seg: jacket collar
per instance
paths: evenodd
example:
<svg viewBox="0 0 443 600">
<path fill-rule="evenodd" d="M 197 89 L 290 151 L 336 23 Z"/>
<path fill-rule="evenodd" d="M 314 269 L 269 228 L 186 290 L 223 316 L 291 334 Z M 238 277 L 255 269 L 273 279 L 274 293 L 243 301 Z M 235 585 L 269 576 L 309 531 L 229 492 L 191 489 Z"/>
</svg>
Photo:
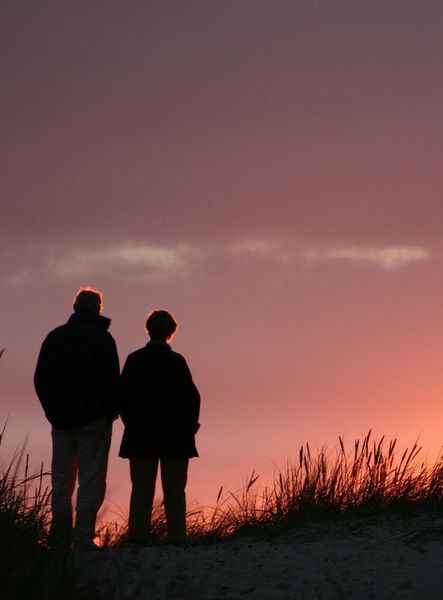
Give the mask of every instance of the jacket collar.
<svg viewBox="0 0 443 600">
<path fill-rule="evenodd" d="M 151 340 L 147 342 L 146 346 L 149 347 L 162 347 L 171 350 L 171 346 L 166 342 L 155 340 Z"/>
<path fill-rule="evenodd" d="M 107 317 L 89 312 L 85 311 L 80 311 L 72 314 L 69 318 L 67 323 L 89 323 L 97 326 L 103 329 L 108 330 L 111 323 L 111 319 Z"/>
</svg>

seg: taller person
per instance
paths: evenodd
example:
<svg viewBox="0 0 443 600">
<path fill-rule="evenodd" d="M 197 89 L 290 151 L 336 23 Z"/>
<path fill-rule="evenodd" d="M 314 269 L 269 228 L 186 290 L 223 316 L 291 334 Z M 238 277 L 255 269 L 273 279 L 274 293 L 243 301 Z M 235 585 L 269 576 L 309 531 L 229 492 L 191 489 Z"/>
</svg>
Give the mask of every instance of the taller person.
<svg viewBox="0 0 443 600">
<path fill-rule="evenodd" d="M 35 388 L 48 420 L 52 426 L 52 520 L 49 540 L 54 548 L 69 548 L 72 542 L 77 549 L 94 549 L 95 525 L 97 514 L 105 495 L 107 467 L 113 420 L 118 414 L 116 393 L 119 377 L 119 360 L 114 339 L 108 331 L 110 319 L 100 315 L 103 304 L 103 294 L 95 288 L 86 287 L 79 290 L 74 302 L 74 311 L 67 323 L 58 327 L 49 333 L 41 347 L 34 378 Z M 78 474 L 78 485 L 75 524 L 73 529 L 72 496 Z"/>
<path fill-rule="evenodd" d="M 125 426 L 120 452 L 120 457 L 129 458 L 132 487 L 129 518 L 128 541 L 136 544 L 145 543 L 149 538 L 152 510 L 157 472 L 160 465 L 169 543 L 181 544 L 186 541 L 186 503 L 185 490 L 189 459 L 198 456 L 194 437 L 199 428 L 200 395 L 193 381 L 191 373 L 183 356 L 173 351 L 169 344 L 178 326 L 172 315 L 164 310 L 155 310 L 148 316 L 146 327 L 150 340 L 147 345 L 129 355 L 122 371 L 120 387 L 120 413 Z"/>
</svg>

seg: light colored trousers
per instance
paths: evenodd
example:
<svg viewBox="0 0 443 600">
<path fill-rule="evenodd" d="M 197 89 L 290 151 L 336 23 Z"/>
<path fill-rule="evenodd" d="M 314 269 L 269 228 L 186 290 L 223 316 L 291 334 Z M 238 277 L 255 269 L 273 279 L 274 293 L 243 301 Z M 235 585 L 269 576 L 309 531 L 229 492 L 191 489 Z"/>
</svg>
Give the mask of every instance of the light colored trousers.
<svg viewBox="0 0 443 600">
<path fill-rule="evenodd" d="M 64 430 L 52 430 L 53 451 L 52 458 L 52 518 L 50 538 L 52 544 L 64 544 L 69 545 L 72 540 L 75 544 L 91 543 L 95 536 L 95 528 L 96 516 L 105 496 L 108 457 L 112 433 L 112 421 L 106 417 L 76 429 Z M 77 492 L 75 526 L 73 530 L 73 521 L 72 498 L 77 476 L 79 484 Z"/>
<path fill-rule="evenodd" d="M 161 470 L 161 478 L 164 497 L 164 501 L 169 543 L 183 543 L 186 539 L 186 503 L 185 488 L 187 480 L 189 458 L 169 457 L 154 458 L 148 457 L 138 457 L 130 459 L 130 471 L 132 486 L 130 505 L 128 536 L 130 541 L 143 542 L 148 539 L 150 532 L 152 509 L 155 491 L 155 485 L 159 462 Z"/>
</svg>

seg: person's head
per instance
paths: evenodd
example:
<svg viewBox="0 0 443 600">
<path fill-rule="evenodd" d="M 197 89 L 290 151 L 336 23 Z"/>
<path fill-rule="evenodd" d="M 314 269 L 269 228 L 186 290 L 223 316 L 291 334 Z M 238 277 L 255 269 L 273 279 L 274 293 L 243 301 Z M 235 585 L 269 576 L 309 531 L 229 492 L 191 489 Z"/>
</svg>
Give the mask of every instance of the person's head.
<svg viewBox="0 0 443 600">
<path fill-rule="evenodd" d="M 100 314 L 103 307 L 103 293 L 97 289 L 92 287 L 86 286 L 88 287 L 81 287 L 76 295 L 73 307 L 75 312 L 88 312 L 96 314 Z"/>
<path fill-rule="evenodd" d="M 148 316 L 146 323 L 146 329 L 151 339 L 158 341 L 169 341 L 173 336 L 177 328 L 177 324 L 172 315 L 167 310 L 153 310 Z"/>
</svg>

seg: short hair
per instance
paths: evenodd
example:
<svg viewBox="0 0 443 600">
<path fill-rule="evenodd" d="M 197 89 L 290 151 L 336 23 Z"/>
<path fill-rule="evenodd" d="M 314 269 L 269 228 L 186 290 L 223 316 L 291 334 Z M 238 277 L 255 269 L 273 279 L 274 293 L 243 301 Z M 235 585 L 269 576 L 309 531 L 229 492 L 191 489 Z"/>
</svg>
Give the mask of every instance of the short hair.
<svg viewBox="0 0 443 600">
<path fill-rule="evenodd" d="M 146 329 L 152 339 L 166 340 L 171 338 L 177 329 L 177 324 L 173 316 L 167 310 L 153 310 L 148 316 L 146 323 Z"/>
<path fill-rule="evenodd" d="M 90 312 L 98 314 L 100 313 L 103 307 L 103 293 L 97 289 L 89 286 L 79 288 L 79 290 L 75 298 L 73 306 L 75 312 Z"/>
</svg>

